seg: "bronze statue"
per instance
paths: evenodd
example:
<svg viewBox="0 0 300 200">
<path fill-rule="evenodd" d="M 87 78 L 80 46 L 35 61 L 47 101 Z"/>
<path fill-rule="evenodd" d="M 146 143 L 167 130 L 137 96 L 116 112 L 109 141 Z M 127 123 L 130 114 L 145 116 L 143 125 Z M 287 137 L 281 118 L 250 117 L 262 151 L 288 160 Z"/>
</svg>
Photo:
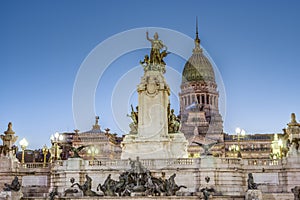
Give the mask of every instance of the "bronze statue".
<svg viewBox="0 0 300 200">
<path fill-rule="evenodd" d="M 131 167 L 130 169 L 122 173 L 119 177 L 119 181 L 116 181 L 111 178 L 111 175 L 108 176 L 104 182 L 103 185 L 99 184 L 97 188 L 97 191 L 101 190 L 105 196 L 130 196 L 134 192 L 144 193 L 142 195 L 164 195 L 171 196 L 176 195 L 176 192 L 183 188 L 187 188 L 184 186 L 178 186 L 175 182 L 176 173 L 174 174 L 168 179 L 161 178 L 157 178 L 152 176 L 150 171 L 145 168 L 139 160 L 138 156 L 136 161 L 129 159 L 129 163 Z"/>
<path fill-rule="evenodd" d="M 205 144 L 193 141 L 192 143 L 194 143 L 200 146 L 204 149 L 204 151 L 203 155 L 211 155 L 210 149 L 216 144 L 219 142 L 216 141 L 209 144 Z"/>
<path fill-rule="evenodd" d="M 153 39 L 149 38 L 149 35 L 147 30 L 146 35 L 147 40 L 151 42 L 150 62 L 150 63 L 159 64 L 166 64 L 163 61 L 163 56 L 164 58 L 167 54 L 167 48 L 163 43 L 162 41 L 158 39 L 159 37 L 157 31 L 154 35 Z M 160 51 L 164 48 L 166 48 L 165 49 L 161 55 Z"/>
<path fill-rule="evenodd" d="M 145 64 L 146 65 L 150 63 L 149 56 L 147 55 L 146 54 L 143 61 L 140 61 L 140 64 L 143 65 Z"/>
<path fill-rule="evenodd" d="M 297 123 L 296 118 L 296 117 L 295 113 L 292 113 L 291 116 L 291 123 L 296 124 Z"/>
<path fill-rule="evenodd" d="M 74 183 L 70 186 L 73 187 L 74 187 L 76 184 L 81 191 L 82 191 L 84 196 L 100 196 L 97 193 L 91 190 L 92 184 L 92 178 L 87 175 L 86 176 L 86 180 L 84 184 L 82 185 L 81 185 L 78 183 Z M 73 178 L 73 180 L 71 182 L 75 180 Z"/>
<path fill-rule="evenodd" d="M 12 128 L 12 122 L 9 122 L 8 125 L 8 127 L 7 131 L 9 132 L 13 131 Z"/>
<path fill-rule="evenodd" d="M 111 175 L 110 173 L 104 182 L 102 186 L 100 183 L 97 187 L 97 191 L 101 190 L 103 192 L 104 196 L 117 196 L 116 191 L 117 187 L 116 189 L 117 181 L 111 179 Z"/>
<path fill-rule="evenodd" d="M 4 186 L 6 186 L 2 189 L 5 191 L 19 191 L 21 187 L 21 185 L 19 181 L 17 176 L 16 175 L 11 184 L 10 184 L 5 183 Z"/>
<path fill-rule="evenodd" d="M 50 200 L 54 200 L 55 196 L 59 195 L 58 194 L 57 187 L 53 188 L 53 189 L 49 194 Z"/>
<path fill-rule="evenodd" d="M 291 190 L 294 195 L 294 200 L 300 200 L 300 186 L 295 186 L 295 187 L 291 189 Z"/>
<path fill-rule="evenodd" d="M 203 188 L 200 190 L 202 193 L 204 197 L 204 200 L 209 200 L 209 198 L 212 192 L 214 192 L 216 191 L 212 188 L 204 187 L 206 188 Z"/>
<path fill-rule="evenodd" d="M 252 173 L 248 173 L 248 180 L 247 181 L 248 185 L 248 189 L 255 190 L 257 189 L 257 185 L 254 181 Z"/>
<path fill-rule="evenodd" d="M 176 115 L 174 113 L 174 109 L 171 109 L 171 111 L 168 117 L 169 118 L 168 121 L 168 132 L 171 133 L 175 133 L 179 131 L 180 125 L 180 121 Z"/>
<path fill-rule="evenodd" d="M 129 124 L 130 130 L 130 134 L 136 134 L 138 129 L 138 106 L 136 106 L 136 111 L 134 111 L 134 109 L 132 105 L 131 106 L 131 115 L 127 115 L 129 114 L 126 115 L 132 119 L 132 123 Z"/>
<path fill-rule="evenodd" d="M 209 200 L 209 198 L 211 194 L 211 193 L 215 192 L 214 188 L 209 187 L 205 187 L 201 189 L 200 192 L 202 192 L 203 196 L 204 196 L 204 200 Z M 208 176 L 205 177 L 205 182 L 208 183 L 209 183 L 210 179 L 210 177 Z"/>
<path fill-rule="evenodd" d="M 70 158 L 81 158 L 81 156 L 79 154 L 80 151 L 87 147 L 88 146 L 81 146 L 77 148 L 71 146 L 71 151 L 73 152 L 73 156 Z"/>
<path fill-rule="evenodd" d="M 135 125 L 139 124 L 138 123 L 138 106 L 136 107 L 136 111 L 134 111 L 134 109 L 132 105 L 131 106 L 131 115 L 129 115 L 127 114 L 128 117 L 131 117 L 132 120 Z"/>
<path fill-rule="evenodd" d="M 99 116 L 96 116 L 95 119 L 95 123 L 97 126 L 100 118 L 99 117 Z"/>
</svg>

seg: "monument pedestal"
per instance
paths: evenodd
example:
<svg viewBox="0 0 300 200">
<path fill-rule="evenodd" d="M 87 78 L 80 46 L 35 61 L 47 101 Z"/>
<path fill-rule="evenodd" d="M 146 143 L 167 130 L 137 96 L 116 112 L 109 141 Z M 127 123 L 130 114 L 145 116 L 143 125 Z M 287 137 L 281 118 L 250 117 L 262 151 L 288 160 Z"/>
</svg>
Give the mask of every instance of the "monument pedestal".
<svg viewBox="0 0 300 200">
<path fill-rule="evenodd" d="M 250 190 L 250 189 L 246 192 L 245 199 L 246 200 L 263 200 L 262 195 L 262 194 L 261 190 Z"/>
<path fill-rule="evenodd" d="M 175 133 L 173 134 L 169 134 L 169 136 L 165 138 L 161 138 L 160 140 L 140 140 L 139 138 L 135 138 L 134 135 L 127 135 L 122 143 L 122 152 L 121 159 L 134 158 L 138 156 L 143 159 L 167 159 L 174 158 L 172 159 L 181 158 L 188 158 L 187 149 L 187 145 L 188 143 L 184 137 L 183 133 Z"/>
<path fill-rule="evenodd" d="M 18 200 L 22 198 L 23 197 L 23 193 L 20 191 L 16 192 L 18 191 L 4 191 L 0 193 L 0 199 L 11 200 Z"/>
</svg>

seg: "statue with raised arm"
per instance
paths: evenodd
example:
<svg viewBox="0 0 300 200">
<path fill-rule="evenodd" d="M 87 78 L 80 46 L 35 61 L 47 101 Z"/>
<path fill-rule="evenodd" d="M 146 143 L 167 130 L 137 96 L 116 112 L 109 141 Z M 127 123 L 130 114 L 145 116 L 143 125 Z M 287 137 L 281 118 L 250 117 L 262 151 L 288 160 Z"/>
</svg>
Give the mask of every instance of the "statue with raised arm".
<svg viewBox="0 0 300 200">
<path fill-rule="evenodd" d="M 131 112 L 130 116 L 129 114 L 126 115 L 132 119 L 132 123 L 129 124 L 129 126 L 131 130 L 130 129 L 130 134 L 135 134 L 137 133 L 138 123 L 138 106 L 136 107 L 136 111 L 134 111 L 134 109 L 132 105 L 131 106 Z"/>
<path fill-rule="evenodd" d="M 149 34 L 147 30 L 146 35 L 147 40 L 151 42 L 150 62 L 151 63 L 158 64 L 162 64 L 166 65 L 165 64 L 163 60 L 163 56 L 164 57 L 168 54 L 167 52 L 167 48 L 163 43 L 162 41 L 158 39 L 159 37 L 157 32 L 154 34 L 153 39 L 149 38 Z M 162 53 L 159 51 L 163 50 L 163 52 Z"/>
</svg>

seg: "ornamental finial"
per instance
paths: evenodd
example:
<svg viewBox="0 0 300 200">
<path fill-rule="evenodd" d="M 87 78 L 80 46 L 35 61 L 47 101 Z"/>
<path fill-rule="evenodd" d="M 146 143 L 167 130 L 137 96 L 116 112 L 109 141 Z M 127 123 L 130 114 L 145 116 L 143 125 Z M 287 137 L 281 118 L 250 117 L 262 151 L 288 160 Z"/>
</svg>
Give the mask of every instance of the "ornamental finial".
<svg viewBox="0 0 300 200">
<path fill-rule="evenodd" d="M 194 53 L 198 52 L 202 52 L 202 48 L 201 50 L 200 45 L 201 40 L 199 39 L 198 30 L 198 17 L 196 17 L 196 37 L 194 41 L 195 43 L 195 47 L 193 51 Z"/>
</svg>

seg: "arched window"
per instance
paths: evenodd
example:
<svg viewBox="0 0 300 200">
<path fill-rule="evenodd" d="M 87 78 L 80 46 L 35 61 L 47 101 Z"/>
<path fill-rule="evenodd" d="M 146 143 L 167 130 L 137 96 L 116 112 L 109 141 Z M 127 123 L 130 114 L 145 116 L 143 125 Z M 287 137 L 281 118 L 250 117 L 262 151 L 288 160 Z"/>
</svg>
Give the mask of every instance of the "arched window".
<svg viewBox="0 0 300 200">
<path fill-rule="evenodd" d="M 200 95 L 197 95 L 197 101 L 199 105 L 200 103 Z"/>
</svg>

